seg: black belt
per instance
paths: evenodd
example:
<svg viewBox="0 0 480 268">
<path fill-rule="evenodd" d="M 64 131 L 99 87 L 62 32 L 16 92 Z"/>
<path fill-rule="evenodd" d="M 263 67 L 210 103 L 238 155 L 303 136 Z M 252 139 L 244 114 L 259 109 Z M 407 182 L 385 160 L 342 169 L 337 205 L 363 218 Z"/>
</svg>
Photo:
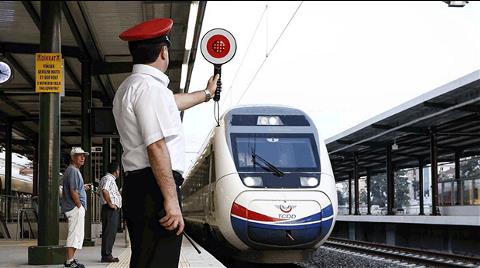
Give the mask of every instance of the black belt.
<svg viewBox="0 0 480 268">
<path fill-rule="evenodd" d="M 146 167 L 146 168 L 130 171 L 126 171 L 125 174 L 126 177 L 131 176 L 138 175 L 142 173 L 144 173 L 151 169 L 150 167 Z"/>
<path fill-rule="evenodd" d="M 153 174 L 151 167 L 146 167 L 146 168 L 130 171 L 126 171 L 125 174 L 126 177 L 133 176 Z M 184 180 L 181 174 L 178 172 L 174 170 L 172 170 L 172 172 L 175 182 L 177 186 L 181 186 L 183 184 Z"/>
</svg>

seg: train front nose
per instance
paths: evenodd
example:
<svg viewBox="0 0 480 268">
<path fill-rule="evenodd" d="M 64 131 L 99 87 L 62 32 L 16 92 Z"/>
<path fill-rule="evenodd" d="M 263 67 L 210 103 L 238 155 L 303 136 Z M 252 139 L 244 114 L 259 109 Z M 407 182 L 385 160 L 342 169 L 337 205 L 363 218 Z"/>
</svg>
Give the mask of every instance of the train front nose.
<svg viewBox="0 0 480 268">
<path fill-rule="evenodd" d="M 329 198 L 321 192 L 261 192 L 256 191 L 255 193 L 249 192 L 242 193 L 234 202 L 231 209 L 231 220 L 233 228 L 238 237 L 245 243 L 253 248 L 276 247 L 310 247 L 317 243 L 325 237 L 331 228 L 333 220 L 333 209 Z"/>
</svg>

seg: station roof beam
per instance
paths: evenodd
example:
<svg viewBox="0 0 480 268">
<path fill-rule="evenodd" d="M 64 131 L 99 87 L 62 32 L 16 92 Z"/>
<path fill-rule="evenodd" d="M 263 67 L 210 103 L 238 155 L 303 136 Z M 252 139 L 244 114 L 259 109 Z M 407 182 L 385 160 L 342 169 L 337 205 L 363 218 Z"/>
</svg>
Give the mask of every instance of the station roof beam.
<svg viewBox="0 0 480 268">
<path fill-rule="evenodd" d="M 170 65 L 168 73 L 171 81 L 170 85 L 174 92 L 188 92 L 190 79 L 195 61 L 196 50 L 200 37 L 202 23 L 206 7 L 206 1 L 183 1 L 179 2 L 167 1 L 65 1 L 61 3 L 62 27 L 62 40 L 61 49 L 65 62 L 65 96 L 61 98 L 62 146 L 80 145 L 80 135 L 74 136 L 78 132 L 80 123 L 81 83 L 81 64 L 91 64 L 92 72 L 92 107 L 110 106 L 117 86 L 131 73 L 132 61 L 127 44 L 118 38 L 118 34 L 132 25 L 156 17 L 171 17 L 175 24 L 171 33 L 172 46 L 170 50 Z M 5 84 L 0 85 L 0 120 L 13 121 L 13 138 L 32 139 L 37 137 L 39 108 L 38 95 L 35 90 L 34 54 L 40 52 L 40 1 L 2 1 L 0 8 L 6 14 L 15 14 L 10 21 L 4 23 L 0 32 L 0 55 L 4 55 L 4 61 L 11 65 L 14 72 L 13 78 Z M 182 75 L 182 67 L 185 63 L 189 65 L 186 74 L 186 87 L 180 90 L 180 82 Z M 189 24 L 189 14 L 192 7 L 199 8 L 193 26 Z M 193 31 L 193 38 L 190 49 L 187 48 L 187 32 Z M 92 144 L 101 144 L 102 138 L 95 137 Z"/>
</svg>

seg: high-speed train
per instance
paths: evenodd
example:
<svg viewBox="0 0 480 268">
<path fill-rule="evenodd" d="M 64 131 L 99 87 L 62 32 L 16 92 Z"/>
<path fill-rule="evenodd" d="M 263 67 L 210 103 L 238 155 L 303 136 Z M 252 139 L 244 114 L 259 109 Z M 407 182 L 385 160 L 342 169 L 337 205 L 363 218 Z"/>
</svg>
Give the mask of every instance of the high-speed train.
<svg viewBox="0 0 480 268">
<path fill-rule="evenodd" d="M 184 184 L 181 188 L 183 199 L 183 211 L 188 233 L 204 242 L 209 247 L 214 248 L 216 253 L 237 259 L 260 263 L 286 263 L 304 260 L 327 239 L 334 226 L 337 213 L 337 196 L 334 178 L 328 154 L 324 142 L 319 137 L 314 123 L 304 112 L 293 108 L 274 106 L 244 106 L 231 109 L 222 116 L 218 126 L 212 130 L 202 148 L 201 153 L 187 176 Z"/>
<path fill-rule="evenodd" d="M 12 153 L 12 181 L 11 186 L 13 192 L 28 194 L 32 194 L 33 186 L 33 174 L 32 161 L 26 157 L 16 153 Z M 0 189 L 5 189 L 5 152 L 0 146 Z"/>
</svg>

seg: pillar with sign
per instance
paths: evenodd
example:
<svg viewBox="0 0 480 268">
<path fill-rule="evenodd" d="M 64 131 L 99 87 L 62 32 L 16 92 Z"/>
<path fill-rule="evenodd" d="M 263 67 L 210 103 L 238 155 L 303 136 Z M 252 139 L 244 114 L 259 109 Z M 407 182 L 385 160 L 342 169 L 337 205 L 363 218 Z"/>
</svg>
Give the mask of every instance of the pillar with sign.
<svg viewBox="0 0 480 268">
<path fill-rule="evenodd" d="M 65 248 L 59 245 L 59 234 L 58 210 L 59 206 L 58 189 L 60 162 L 60 94 L 62 87 L 62 77 L 61 34 L 61 2 L 47 1 L 41 1 L 41 16 L 40 53 L 36 54 L 36 92 L 40 94 L 39 134 L 38 145 L 39 154 L 38 173 L 39 178 L 38 193 L 39 199 L 38 246 L 32 246 L 28 248 L 28 264 L 41 265 L 61 264 L 64 260 Z"/>
</svg>

